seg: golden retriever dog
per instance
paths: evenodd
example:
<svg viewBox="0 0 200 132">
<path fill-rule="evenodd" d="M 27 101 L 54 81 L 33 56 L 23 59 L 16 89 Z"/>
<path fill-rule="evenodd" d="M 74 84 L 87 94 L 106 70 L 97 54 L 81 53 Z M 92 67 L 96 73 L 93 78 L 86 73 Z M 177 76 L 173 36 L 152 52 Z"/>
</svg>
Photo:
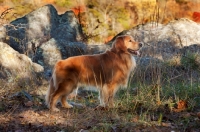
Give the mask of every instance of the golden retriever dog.
<svg viewBox="0 0 200 132">
<path fill-rule="evenodd" d="M 122 36 L 118 36 L 113 43 L 113 44 L 111 49 L 101 54 L 93 55 L 86 55 L 70 57 L 64 60 L 61 60 L 56 63 L 54 69 L 46 97 L 46 103 L 51 111 L 60 111 L 56 106 L 57 101 L 60 99 L 62 106 L 66 108 L 71 108 L 72 106 L 67 102 L 66 97 L 74 90 L 81 85 L 87 86 L 87 85 L 91 86 L 95 86 L 99 91 L 100 106 L 105 107 L 113 107 L 114 105 L 113 101 L 116 91 L 121 87 L 126 87 L 127 85 L 129 76 L 131 71 L 136 67 L 136 63 L 133 55 L 139 55 L 139 50 L 142 46 L 142 44 L 134 41 L 133 37 L 126 35 Z"/>
</svg>

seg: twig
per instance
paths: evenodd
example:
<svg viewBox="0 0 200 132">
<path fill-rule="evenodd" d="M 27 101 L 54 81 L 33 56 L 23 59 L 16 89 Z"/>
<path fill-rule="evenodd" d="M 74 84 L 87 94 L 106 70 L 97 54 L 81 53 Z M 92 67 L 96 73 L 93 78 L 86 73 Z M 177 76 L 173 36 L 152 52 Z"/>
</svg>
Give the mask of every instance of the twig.
<svg viewBox="0 0 200 132">
<path fill-rule="evenodd" d="M 9 116 L 18 108 L 20 104 L 17 104 L 17 106 L 13 108 L 12 106 L 12 109 L 11 109 L 6 113 L 2 116 L 7 117 Z"/>
<path fill-rule="evenodd" d="M 9 8 L 7 9 L 1 13 L 0 18 L 0 19 L 4 19 L 7 14 L 12 10 L 15 8 Z"/>
</svg>

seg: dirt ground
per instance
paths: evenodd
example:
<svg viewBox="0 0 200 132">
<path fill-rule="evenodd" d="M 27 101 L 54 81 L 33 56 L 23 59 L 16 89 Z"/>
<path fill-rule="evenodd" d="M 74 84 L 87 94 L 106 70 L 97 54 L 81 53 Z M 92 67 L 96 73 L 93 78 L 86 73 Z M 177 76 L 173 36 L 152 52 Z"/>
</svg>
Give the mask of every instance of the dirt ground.
<svg viewBox="0 0 200 132">
<path fill-rule="evenodd" d="M 191 110 L 187 110 L 178 112 L 171 112 L 166 109 L 157 110 L 152 112 L 147 112 L 147 114 L 141 114 L 141 111 L 145 111 L 139 106 L 134 110 L 127 109 L 122 106 L 112 109 L 96 109 L 99 102 L 97 96 L 93 97 L 87 93 L 83 94 L 77 96 L 76 101 L 72 100 L 71 102 L 75 107 L 71 109 L 63 109 L 58 103 L 58 107 L 62 110 L 59 112 L 51 112 L 47 109 L 41 96 L 33 95 L 30 94 L 30 98 L 28 94 L 17 93 L 17 94 L 8 97 L 4 96 L 0 98 L 0 131 L 3 132 L 67 132 L 71 132 L 75 131 L 80 132 L 88 132 L 92 131 L 97 132 L 106 132 L 104 131 L 113 132 L 127 132 L 131 131 L 138 132 L 148 132 L 152 131 L 157 132 L 200 132 L 200 108 L 196 108 Z M 29 101 L 31 97 L 32 101 Z"/>
</svg>

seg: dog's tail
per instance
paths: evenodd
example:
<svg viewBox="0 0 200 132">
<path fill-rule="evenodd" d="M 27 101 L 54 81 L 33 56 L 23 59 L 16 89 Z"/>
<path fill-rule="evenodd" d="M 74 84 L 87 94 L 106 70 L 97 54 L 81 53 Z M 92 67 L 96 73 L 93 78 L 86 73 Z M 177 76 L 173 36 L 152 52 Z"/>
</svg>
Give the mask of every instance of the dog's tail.
<svg viewBox="0 0 200 132">
<path fill-rule="evenodd" d="M 55 70 L 51 78 L 49 83 L 49 87 L 46 94 L 45 98 L 45 102 L 49 109 L 50 105 L 50 102 L 52 94 L 55 92 L 56 88 L 55 86 L 57 85 L 55 84 L 56 82 Z"/>
</svg>

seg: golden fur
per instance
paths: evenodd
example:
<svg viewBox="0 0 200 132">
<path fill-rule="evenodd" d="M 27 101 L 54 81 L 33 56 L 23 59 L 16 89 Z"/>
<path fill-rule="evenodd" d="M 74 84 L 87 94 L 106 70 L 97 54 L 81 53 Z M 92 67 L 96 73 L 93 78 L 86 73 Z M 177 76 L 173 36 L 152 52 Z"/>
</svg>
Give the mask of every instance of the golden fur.
<svg viewBox="0 0 200 132">
<path fill-rule="evenodd" d="M 104 107 L 106 106 L 113 107 L 113 99 L 115 94 L 119 87 L 126 87 L 130 73 L 134 69 L 136 65 L 135 60 L 131 54 L 138 54 L 138 51 L 142 45 L 137 42 L 135 42 L 131 36 L 125 35 L 127 36 L 120 36 L 116 38 L 111 49 L 101 54 L 93 55 L 85 55 L 72 57 L 62 60 L 58 61 L 55 65 L 52 77 L 50 81 L 49 89 L 48 89 L 46 97 L 46 103 L 51 111 L 60 111 L 56 107 L 57 99 L 61 99 L 62 106 L 66 108 L 71 108 L 72 106 L 66 101 L 66 97 L 76 88 L 81 85 L 88 85 L 97 87 L 99 91 L 100 101 L 100 105 Z"/>
</svg>

